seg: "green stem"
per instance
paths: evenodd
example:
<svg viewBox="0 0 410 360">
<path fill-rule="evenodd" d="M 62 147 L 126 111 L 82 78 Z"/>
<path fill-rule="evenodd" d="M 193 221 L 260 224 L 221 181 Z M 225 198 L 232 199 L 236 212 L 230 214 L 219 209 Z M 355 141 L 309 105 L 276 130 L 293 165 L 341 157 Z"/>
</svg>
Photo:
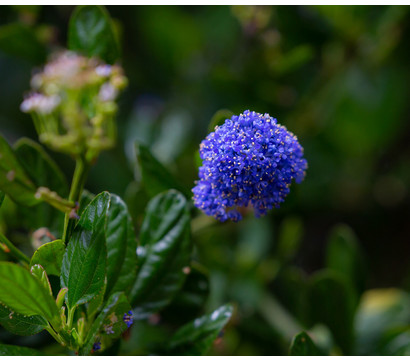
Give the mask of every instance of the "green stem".
<svg viewBox="0 0 410 360">
<path fill-rule="evenodd" d="M 76 165 L 71 186 L 70 192 L 68 200 L 72 202 L 77 203 L 80 199 L 81 194 L 88 174 L 89 169 L 89 165 L 83 157 L 76 158 Z M 71 218 L 71 213 L 66 213 L 65 216 L 64 223 L 63 240 L 67 246 L 69 239 L 70 235 L 74 222 Z"/>
<path fill-rule="evenodd" d="M 282 336 L 284 341 L 288 344 L 292 339 L 294 335 L 302 331 L 303 329 L 296 319 L 286 310 L 272 294 L 266 292 L 266 293 L 260 296 L 260 300 L 258 305 L 258 309 L 260 313 L 271 326 L 274 330 L 278 332 Z"/>
<path fill-rule="evenodd" d="M 12 255 L 18 260 L 22 261 L 28 264 L 30 264 L 30 259 L 16 247 L 15 247 L 11 241 L 6 238 L 3 234 L 0 234 L 0 248 L 6 253 L 8 253 Z"/>
<path fill-rule="evenodd" d="M 49 204 L 58 210 L 59 210 L 65 213 L 70 212 L 75 206 L 76 205 L 72 202 L 62 198 L 55 192 L 54 192 L 47 188 L 43 187 L 39 187 L 37 190 L 35 197 L 41 199 Z"/>
<path fill-rule="evenodd" d="M 45 328 L 56 341 L 63 346 L 67 346 L 66 345 L 63 340 L 59 335 L 59 334 L 54 331 L 51 327 L 52 326 L 46 326 Z"/>
</svg>

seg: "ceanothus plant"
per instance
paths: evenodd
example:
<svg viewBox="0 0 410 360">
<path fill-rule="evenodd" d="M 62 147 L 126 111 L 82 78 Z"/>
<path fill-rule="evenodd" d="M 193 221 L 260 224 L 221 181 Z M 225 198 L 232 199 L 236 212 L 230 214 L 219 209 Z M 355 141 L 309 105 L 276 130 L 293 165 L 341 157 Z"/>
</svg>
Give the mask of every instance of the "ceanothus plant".
<svg viewBox="0 0 410 360">
<path fill-rule="evenodd" d="M 137 322 L 147 320 L 168 306 L 182 289 L 187 277 L 195 267 L 191 259 L 193 244 L 191 236 L 191 216 L 194 211 L 193 205 L 221 222 L 241 220 L 247 208 L 252 208 L 256 217 L 266 215 L 267 211 L 280 205 L 288 194 L 292 181 L 302 182 L 308 163 L 303 157 L 303 149 L 295 136 L 268 114 L 246 111 L 238 116 L 233 116 L 211 132 L 201 144 L 199 178 L 191 193 L 178 183 L 144 146 L 137 145 L 139 163 L 150 200 L 137 239 L 133 219 L 125 203 L 119 196 L 105 191 L 95 196 L 84 189 L 88 173 L 101 152 L 115 146 L 117 98 L 127 85 L 127 79 L 118 61 L 119 49 L 110 18 L 104 8 L 97 6 L 79 6 L 70 19 L 68 49 L 54 53 L 42 69 L 36 71 L 31 80 L 31 89 L 21 104 L 21 110 L 31 116 L 40 142 L 50 149 L 70 156 L 76 162 L 70 189 L 57 163 L 52 160 L 40 144 L 28 139 L 21 139 L 12 147 L 0 135 L 0 207 L 4 200 L 15 205 L 22 218 L 35 213 L 34 220 L 29 220 L 28 229 L 34 229 L 32 253 L 21 251 L 6 235 L 0 234 L 0 247 L 8 261 L 0 261 L 0 325 L 13 334 L 27 336 L 46 331 L 62 346 L 75 354 L 84 355 L 105 351 L 115 346 L 115 342 Z M 197 355 L 205 353 L 232 316 L 233 308 L 228 304 L 181 327 L 157 353 Z M 4 355 L 37 355 L 33 349 L 0 344 L 0 353 Z M 188 200 L 193 195 L 193 204 Z"/>
<path fill-rule="evenodd" d="M 21 138 L 13 147 L 0 135 L 0 206 L 4 203 L 13 204 L 22 218 L 32 214 L 28 228 L 36 229 L 32 235 L 34 249 L 29 256 L 4 235 L 0 233 L 0 248 L 8 261 L 0 261 L 0 323 L 3 328 L 16 335 L 29 336 L 45 330 L 61 345 L 75 354 L 87 355 L 109 349 L 135 322 L 147 319 L 167 306 L 181 289 L 192 267 L 191 260 L 192 244 L 190 226 L 190 207 L 186 196 L 171 185 L 153 197 L 148 203 L 137 240 L 132 218 L 124 201 L 118 195 L 103 192 L 95 196 L 84 189 L 89 170 L 101 152 L 114 146 L 116 134 L 115 114 L 117 110 L 117 98 L 128 82 L 118 61 L 119 48 L 109 15 L 104 8 L 97 6 L 80 6 L 74 12 L 69 25 L 68 50 L 57 52 L 42 69 L 34 74 L 31 83 L 32 90 L 21 103 L 21 110 L 31 115 L 40 142 L 52 150 L 72 156 L 76 164 L 70 189 L 60 168 L 47 154 L 41 145 L 31 140 Z M 205 353 L 232 315 L 232 305 L 224 305 L 210 314 L 198 318 L 179 329 L 160 350 L 165 354 L 200 354 Z M 38 355 L 34 349 L 0 344 L 1 355 Z M 155 160 L 144 162 L 143 167 L 156 165 Z M 144 148 L 140 147 L 139 157 L 143 156 Z M 146 148 L 145 157 L 151 158 Z"/>
<path fill-rule="evenodd" d="M 144 146 L 137 146 L 142 175 L 149 184 L 148 193 L 152 198 L 148 203 L 137 241 L 131 215 L 124 201 L 118 195 L 103 192 L 95 196 L 84 189 L 88 173 L 101 152 L 115 146 L 117 97 L 127 84 L 127 80 L 117 60 L 119 52 L 111 21 L 103 7 L 83 6 L 76 9 L 70 21 L 68 49 L 52 54 L 48 63 L 33 75 L 31 82 L 32 89 L 21 104 L 21 110 L 31 115 L 40 142 L 52 150 L 72 156 L 76 164 L 70 190 L 60 169 L 39 144 L 27 139 L 21 139 L 12 147 L 0 136 L 0 178 L 1 204 L 5 198 L 18 206 L 20 214 L 37 213 L 36 220 L 29 225 L 34 229 L 34 250 L 30 258 L 1 233 L 0 246 L 10 261 L 0 261 L 0 324 L 10 333 L 26 336 L 45 330 L 61 345 L 79 355 L 87 355 L 109 349 L 119 337 L 136 322 L 147 319 L 167 306 L 181 289 L 191 269 L 191 219 L 192 207 L 186 197 L 192 196 L 176 182 Z M 252 207 L 257 218 L 283 202 L 288 193 L 291 181 L 303 181 L 307 164 L 297 138 L 267 114 L 246 111 L 238 116 L 233 116 L 209 134 L 199 147 L 203 163 L 199 170 L 199 179 L 192 191 L 194 205 L 216 219 L 239 221 L 245 208 Z M 226 305 L 183 326 L 160 351 L 165 354 L 203 354 L 232 316 L 232 305 Z M 1 353 L 8 355 L 36 354 L 35 350 L 0 344 Z"/>
</svg>

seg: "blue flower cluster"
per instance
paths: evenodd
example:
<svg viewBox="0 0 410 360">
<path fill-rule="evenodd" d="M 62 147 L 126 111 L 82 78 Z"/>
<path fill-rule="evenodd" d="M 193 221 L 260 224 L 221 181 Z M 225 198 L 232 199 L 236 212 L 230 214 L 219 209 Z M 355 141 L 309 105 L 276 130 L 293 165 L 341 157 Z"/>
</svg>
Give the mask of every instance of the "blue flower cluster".
<svg viewBox="0 0 410 360">
<path fill-rule="evenodd" d="M 200 146 L 200 155 L 203 163 L 199 170 L 199 179 L 193 189 L 193 199 L 196 206 L 207 214 L 221 221 L 232 220 L 236 222 L 243 218 L 239 210 L 250 205 L 254 208 L 255 216 L 259 217 L 266 214 L 268 210 L 279 206 L 288 194 L 292 179 L 299 183 L 304 179 L 307 163 L 303 156 L 303 149 L 299 143 L 297 137 L 268 114 L 262 114 L 247 110 L 243 114 L 227 119 L 223 125 L 218 127 L 203 140 Z"/>
<path fill-rule="evenodd" d="M 127 312 L 129 313 L 125 313 L 123 317 L 123 321 L 124 321 L 128 328 L 133 324 L 133 313 L 130 309 L 130 311 Z"/>
<path fill-rule="evenodd" d="M 101 349 L 101 343 L 102 342 L 98 341 L 93 344 L 93 348 L 92 351 L 95 352 Z"/>
</svg>

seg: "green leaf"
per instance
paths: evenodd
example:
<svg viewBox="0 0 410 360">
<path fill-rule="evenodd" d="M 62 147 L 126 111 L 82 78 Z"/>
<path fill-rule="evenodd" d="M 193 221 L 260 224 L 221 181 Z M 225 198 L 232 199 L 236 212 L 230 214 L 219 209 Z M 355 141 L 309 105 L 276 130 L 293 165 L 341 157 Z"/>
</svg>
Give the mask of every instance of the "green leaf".
<svg viewBox="0 0 410 360">
<path fill-rule="evenodd" d="M 39 247 L 34 254 L 31 259 L 30 266 L 33 266 L 35 264 L 40 264 L 44 268 L 48 275 L 53 275 L 60 276 L 62 263 L 63 258 L 65 250 L 64 242 L 61 240 L 56 240 L 45 244 Z"/>
<path fill-rule="evenodd" d="M 83 6 L 78 6 L 71 17 L 69 25 L 68 36 L 68 46 L 70 50 L 79 51 L 90 57 L 96 56 L 108 63 L 114 63 L 118 58 L 120 54 L 119 46 L 110 16 L 104 7 L 93 5 L 87 5 Z"/>
<path fill-rule="evenodd" d="M 303 331 L 295 336 L 292 341 L 289 351 L 289 356 L 317 356 L 322 355 L 318 348 L 316 346 L 307 333 Z"/>
<path fill-rule="evenodd" d="M 104 281 L 106 274 L 106 256 L 105 233 L 106 214 L 109 206 L 110 196 L 108 192 L 103 192 L 95 197 L 82 214 L 64 254 L 60 278 L 62 287 L 67 287 L 68 291 L 66 299 L 67 305 L 71 308 L 89 301 L 98 295 L 104 289 Z"/>
<path fill-rule="evenodd" d="M 29 139 L 23 138 L 18 141 L 14 146 L 16 156 L 21 165 L 36 187 L 45 187 L 56 192 L 60 197 L 68 197 L 68 184 L 63 174 L 56 164 L 41 146 L 35 142 Z M 44 226 L 46 224 L 53 234 L 58 237 L 62 236 L 61 229 L 63 228 L 64 214 L 43 201 L 33 209 L 22 207 L 18 209 L 21 219 L 26 220 L 28 228 L 37 229 Z"/>
<path fill-rule="evenodd" d="M 410 356 L 410 329 L 408 326 L 406 327 L 397 328 L 387 332 L 384 337 L 379 346 L 379 354 L 382 356 Z"/>
<path fill-rule="evenodd" d="M 210 288 L 208 276 L 205 269 L 203 269 L 198 263 L 193 263 L 189 269 L 187 277 L 182 288 L 175 296 L 167 308 L 162 312 L 161 316 L 174 324 L 183 324 L 200 314 L 206 302 L 208 301 Z"/>
<path fill-rule="evenodd" d="M 125 203 L 119 196 L 110 193 L 110 206 L 107 215 L 106 235 L 107 257 L 107 280 L 106 299 L 111 293 L 122 290 L 127 294 L 136 278 L 137 264 L 137 260 L 136 251 L 137 243 L 132 221 Z"/>
<path fill-rule="evenodd" d="M 309 308 L 309 312 L 311 325 L 318 323 L 322 323 L 328 326 L 336 342 L 340 347 L 345 355 L 350 355 L 353 343 L 353 331 L 354 307 L 354 295 L 350 286 L 338 274 L 328 270 L 324 270 L 319 272 L 309 280 L 307 292 L 307 301 Z"/>
<path fill-rule="evenodd" d="M 98 295 L 91 299 L 87 304 L 87 314 L 88 318 L 94 318 L 94 316 L 99 310 L 103 304 L 106 291 L 107 282 L 107 278 L 105 278 L 104 283 L 102 290 L 98 294 Z"/>
<path fill-rule="evenodd" d="M 355 318 L 355 339 L 356 347 L 355 354 L 360 355 L 382 355 L 381 350 L 386 339 L 386 334 L 391 334 L 397 329 L 408 327 L 410 320 L 410 295 L 405 291 L 395 288 L 388 288 L 384 289 L 374 289 L 366 291 L 362 296 Z"/>
<path fill-rule="evenodd" d="M 34 185 L 29 179 L 22 166 L 18 161 L 12 149 L 4 138 L 0 134 L 0 189 L 16 202 L 26 206 L 32 206 L 39 203 L 41 201 L 35 198 L 36 189 Z"/>
<path fill-rule="evenodd" d="M 212 313 L 196 319 L 179 329 L 171 339 L 169 343 L 169 349 L 170 353 L 180 356 L 191 355 L 189 356 L 205 355 L 210 348 L 215 340 L 231 317 L 233 312 L 233 307 L 230 305 L 223 305 Z"/>
<path fill-rule="evenodd" d="M 93 323 L 88 333 L 83 347 L 80 351 L 80 355 L 88 355 L 91 351 L 94 341 L 95 343 L 98 337 L 103 344 L 103 347 L 117 338 L 127 329 L 127 325 L 123 320 L 124 315 L 132 308 L 123 292 L 119 293 L 119 292 L 111 295 L 103 309 Z"/>
<path fill-rule="evenodd" d="M 183 269 L 189 265 L 192 246 L 190 235 L 190 221 L 186 198 L 174 189 L 156 196 L 150 201 L 147 207 L 146 215 L 141 228 L 140 241 L 137 251 L 139 259 L 139 269 L 136 280 L 130 293 L 131 305 L 136 306 L 135 311 L 136 318 L 144 318 L 166 306 L 182 286 L 186 276 Z"/>
<path fill-rule="evenodd" d="M 43 186 L 48 188 L 53 191 L 57 192 L 62 197 L 68 197 L 68 185 L 64 175 L 57 165 L 44 149 L 41 145 L 27 138 L 22 138 L 14 144 L 14 149 L 17 159 L 24 169 L 26 173 L 37 187 Z"/>
<path fill-rule="evenodd" d="M 174 177 L 152 154 L 146 146 L 137 143 L 136 148 L 138 161 L 145 189 L 149 197 L 153 197 L 162 192 L 171 189 L 175 189 L 183 193 L 187 197 L 191 196 L 189 193 Z"/>
<path fill-rule="evenodd" d="M 208 132 L 212 132 L 214 131 L 216 126 L 220 126 L 224 124 L 226 120 L 226 119 L 230 119 L 234 114 L 233 112 L 227 109 L 221 109 L 216 112 L 211 119 L 211 120 L 208 127 Z"/>
<path fill-rule="evenodd" d="M 56 320 L 59 316 L 57 307 L 53 298 L 45 288 L 42 283 L 38 280 L 26 269 L 16 264 L 7 262 L 0 262 L 0 302 L 10 308 L 14 311 L 26 316 L 37 315 L 43 315 L 47 320 L 52 321 Z"/>
<path fill-rule="evenodd" d="M 330 237 L 326 253 L 326 264 L 327 268 L 334 270 L 350 284 L 356 292 L 358 301 L 359 295 L 363 292 L 365 285 L 365 273 L 364 258 L 357 239 L 351 228 L 345 225 L 338 225 L 333 230 Z"/>
<path fill-rule="evenodd" d="M 82 192 L 79 203 L 79 208 L 77 212 L 80 217 L 81 215 L 86 208 L 94 198 L 95 196 L 96 195 L 92 193 L 85 189 Z"/>
<path fill-rule="evenodd" d="M 42 355 L 39 351 L 26 347 L 17 346 L 0 344 L 0 356 L 16 356 L 20 355 L 25 356 L 38 356 Z"/>
<path fill-rule="evenodd" d="M 12 310 L 1 304 L 0 305 L 0 322 L 1 326 L 11 333 L 22 336 L 30 336 L 35 334 L 43 330 L 46 325 L 47 327 L 48 323 L 42 316 L 35 315 L 33 316 L 25 316 L 15 312 Z"/>
</svg>

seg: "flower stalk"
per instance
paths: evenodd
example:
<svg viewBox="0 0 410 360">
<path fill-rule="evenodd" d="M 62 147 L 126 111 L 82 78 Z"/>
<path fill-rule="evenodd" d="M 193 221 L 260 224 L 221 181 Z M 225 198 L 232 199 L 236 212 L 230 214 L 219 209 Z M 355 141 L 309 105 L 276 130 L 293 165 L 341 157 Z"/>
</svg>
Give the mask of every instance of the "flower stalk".
<svg viewBox="0 0 410 360">
<path fill-rule="evenodd" d="M 68 200 L 74 204 L 78 204 L 89 171 L 90 165 L 83 157 L 79 157 L 76 161 L 75 171 L 74 172 L 70 192 Z M 65 214 L 63 236 L 63 240 L 66 245 L 68 244 L 69 238 L 73 229 L 75 221 L 75 215 L 71 212 L 66 212 Z"/>
<path fill-rule="evenodd" d="M 16 247 L 15 247 L 11 241 L 7 239 L 4 235 L 0 233 L 0 247 L 4 252 L 9 254 L 13 256 L 16 259 L 26 264 L 30 264 L 30 259 L 22 252 Z"/>
</svg>

